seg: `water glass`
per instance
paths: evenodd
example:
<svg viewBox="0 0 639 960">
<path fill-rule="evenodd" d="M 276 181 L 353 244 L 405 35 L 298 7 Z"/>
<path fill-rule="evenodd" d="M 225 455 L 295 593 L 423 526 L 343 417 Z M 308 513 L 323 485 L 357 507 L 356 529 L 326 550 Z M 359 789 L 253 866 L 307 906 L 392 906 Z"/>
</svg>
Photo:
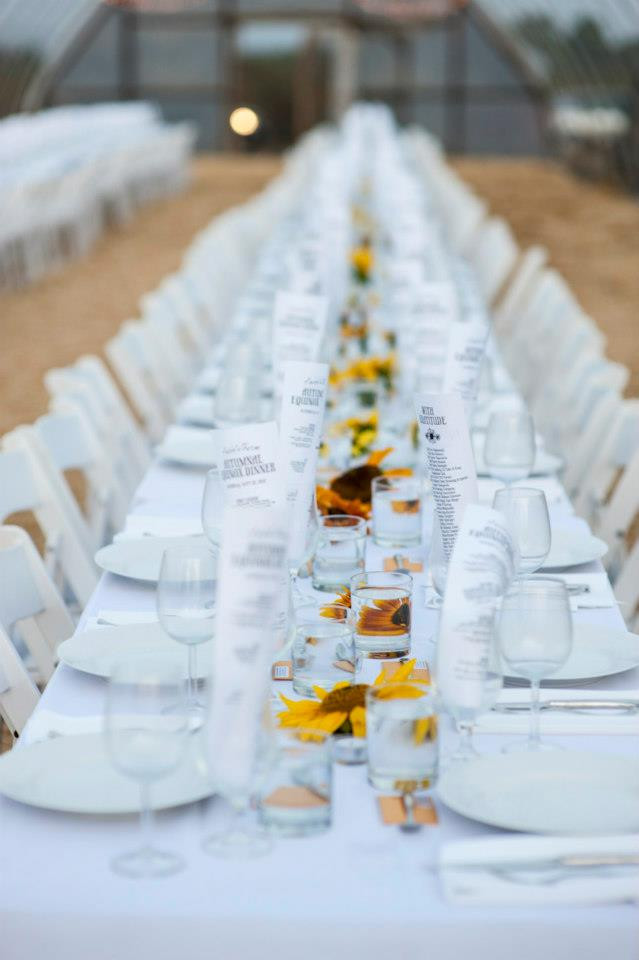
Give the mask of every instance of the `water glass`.
<svg viewBox="0 0 639 960">
<path fill-rule="evenodd" d="M 349 583 L 351 577 L 364 570 L 366 541 L 366 521 L 359 517 L 347 515 L 329 515 L 318 518 L 318 531 L 317 544 L 312 566 L 313 587 L 318 590 L 335 592 L 345 588 Z"/>
<path fill-rule="evenodd" d="M 369 687 L 366 694 L 366 714 L 369 782 L 378 790 L 409 795 L 419 791 L 430 791 L 436 783 L 438 770 L 438 723 L 433 694 L 427 685 L 413 680 Z"/>
<path fill-rule="evenodd" d="M 186 701 L 188 709 L 194 714 L 201 715 L 205 708 L 195 695 L 198 676 L 196 653 L 197 646 L 212 639 L 214 634 L 217 575 L 217 556 L 208 545 L 194 540 L 193 544 L 184 544 L 166 549 L 163 556 L 157 590 L 157 609 L 159 621 L 165 632 L 173 639 L 188 646 L 188 681 Z"/>
<path fill-rule="evenodd" d="M 264 776 L 259 798 L 259 814 L 261 823 L 269 830 L 279 835 L 289 837 L 304 837 L 326 831 L 331 826 L 332 810 L 332 777 L 330 737 L 320 730 L 306 730 L 294 728 L 273 733 L 272 751 Z"/>
<path fill-rule="evenodd" d="M 366 657 L 379 659 L 396 658 L 407 655 L 410 651 L 412 578 L 409 574 L 401 572 L 391 572 L 373 571 L 351 578 L 351 598 L 356 646 Z"/>
<path fill-rule="evenodd" d="M 502 411 L 491 414 L 486 433 L 483 455 L 485 464 L 491 476 L 507 484 L 524 479 L 530 475 L 534 464 L 536 449 L 535 431 L 533 419 L 526 410 Z"/>
<path fill-rule="evenodd" d="M 378 545 L 394 547 L 406 547 L 420 544 L 422 532 L 422 498 L 421 481 L 416 477 L 382 476 L 372 480 L 372 513 L 373 539 Z"/>
<path fill-rule="evenodd" d="M 354 643 L 351 611 L 343 606 L 328 604 L 319 611 L 312 605 L 299 608 L 295 613 L 296 625 L 292 651 L 293 690 L 300 695 L 314 697 L 314 686 L 330 690 L 337 682 L 353 683 L 361 667 L 361 656 Z"/>
<path fill-rule="evenodd" d="M 550 520 L 546 498 L 544 492 L 537 489 L 521 487 L 509 487 L 496 491 L 493 502 L 493 507 L 504 515 L 512 535 L 518 554 L 518 575 L 523 576 L 531 575 L 541 567 L 549 553 L 551 545 L 551 531 Z"/>
<path fill-rule="evenodd" d="M 531 685 L 531 704 L 529 736 L 524 748 L 520 743 L 514 746 L 520 749 L 538 750 L 542 745 L 539 730 L 539 693 L 541 680 L 552 675 L 564 665 L 571 652 L 573 630 L 568 591 L 564 582 L 555 579 L 539 577 L 515 582 L 502 601 L 498 624 L 498 633 L 502 658 L 511 672 L 530 681 Z"/>
<path fill-rule="evenodd" d="M 133 878 L 169 876 L 183 868 L 184 862 L 179 855 L 154 847 L 151 785 L 174 772 L 184 755 L 188 728 L 183 675 L 179 663 L 165 661 L 152 665 L 147 662 L 133 661 L 114 666 L 109 679 L 106 702 L 105 731 L 108 753 L 115 768 L 126 777 L 137 781 L 140 789 L 141 843 L 137 849 L 120 855 L 111 864 L 116 873 Z"/>
</svg>

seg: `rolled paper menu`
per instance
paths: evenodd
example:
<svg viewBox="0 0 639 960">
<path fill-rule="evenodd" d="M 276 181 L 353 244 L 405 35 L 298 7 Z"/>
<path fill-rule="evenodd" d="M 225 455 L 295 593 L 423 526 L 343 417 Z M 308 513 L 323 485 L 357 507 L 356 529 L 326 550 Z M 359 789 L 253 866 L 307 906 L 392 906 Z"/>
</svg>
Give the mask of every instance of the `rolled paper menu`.
<svg viewBox="0 0 639 960">
<path fill-rule="evenodd" d="M 410 318 L 414 333 L 414 353 L 417 364 L 418 389 L 441 392 L 447 354 L 447 347 L 451 328 L 459 320 L 459 306 L 454 285 L 447 281 L 436 281 L 421 284 L 416 288 Z"/>
<path fill-rule="evenodd" d="M 216 642 L 213 646 L 213 694 L 207 732 L 211 773 L 215 784 L 228 798 L 245 795 L 250 788 L 263 710 L 269 687 L 271 662 L 275 644 L 275 624 L 281 592 L 282 579 L 286 566 L 286 532 L 283 514 L 279 507 L 263 507 L 250 510 L 233 507 L 225 512 L 219 563 L 216 620 Z"/>
<path fill-rule="evenodd" d="M 425 466 L 430 476 L 444 555 L 449 562 L 467 505 L 477 503 L 479 498 L 475 464 L 471 440 L 461 394 L 428 394 L 415 397 L 417 417 L 424 441 L 422 445 L 426 458 Z"/>
<path fill-rule="evenodd" d="M 463 399 L 468 422 L 471 422 L 478 391 L 481 367 L 485 353 L 489 331 L 488 319 L 481 313 L 473 313 L 455 322 L 450 328 L 442 386 L 442 393 L 459 393 Z"/>
<path fill-rule="evenodd" d="M 225 491 L 225 506 L 264 506 L 276 503 L 280 497 L 281 481 L 278 465 L 278 430 L 275 421 L 254 423 L 212 431 L 215 448 L 215 463 Z"/>
<path fill-rule="evenodd" d="M 322 295 L 306 294 L 287 291 L 278 291 L 275 300 L 274 325 L 273 365 L 276 393 L 281 394 L 284 373 L 283 364 L 288 360 L 315 361 L 319 354 L 326 327 L 328 312 L 328 299 Z"/>
<path fill-rule="evenodd" d="M 310 362 L 286 361 L 283 365 L 284 372 L 279 437 L 279 461 L 284 478 L 287 521 L 289 538 L 289 552 L 291 557 L 300 557 L 304 550 L 309 510 L 314 492 L 317 461 L 321 439 L 329 369 L 327 364 Z"/>
<path fill-rule="evenodd" d="M 458 714 L 481 711 L 486 692 L 485 685 L 490 646 L 493 641 L 496 602 L 507 590 L 515 573 L 515 549 L 504 516 L 491 508 L 474 504 L 468 504 L 451 558 L 440 624 L 437 654 L 437 687 L 445 703 Z M 500 685 L 501 677 L 495 676 L 495 682 Z"/>
</svg>

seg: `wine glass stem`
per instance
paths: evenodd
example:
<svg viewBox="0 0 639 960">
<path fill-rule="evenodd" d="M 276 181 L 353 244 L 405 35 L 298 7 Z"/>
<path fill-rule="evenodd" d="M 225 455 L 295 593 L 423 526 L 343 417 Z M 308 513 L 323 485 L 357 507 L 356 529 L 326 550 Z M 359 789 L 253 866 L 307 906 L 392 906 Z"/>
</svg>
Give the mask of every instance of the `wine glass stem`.
<svg viewBox="0 0 639 960">
<path fill-rule="evenodd" d="M 473 756 L 475 752 L 473 740 L 474 724 L 466 722 L 458 722 L 458 732 L 460 736 L 459 748 L 458 752 L 464 758 Z"/>
<path fill-rule="evenodd" d="M 140 819 L 141 841 L 141 848 L 144 853 L 150 853 L 153 846 L 153 815 L 151 803 L 151 798 L 150 785 L 148 781 L 144 780 L 140 782 Z"/>
<path fill-rule="evenodd" d="M 188 649 L 188 670 L 187 693 L 188 702 L 191 703 L 195 700 L 195 690 L 197 663 L 197 649 L 195 644 L 189 644 Z"/>
<path fill-rule="evenodd" d="M 539 722 L 540 712 L 539 708 L 540 702 L 540 680 L 533 680 L 531 683 L 531 698 L 530 721 L 528 744 L 529 750 L 535 750 L 539 748 L 540 744 L 540 733 Z"/>
</svg>

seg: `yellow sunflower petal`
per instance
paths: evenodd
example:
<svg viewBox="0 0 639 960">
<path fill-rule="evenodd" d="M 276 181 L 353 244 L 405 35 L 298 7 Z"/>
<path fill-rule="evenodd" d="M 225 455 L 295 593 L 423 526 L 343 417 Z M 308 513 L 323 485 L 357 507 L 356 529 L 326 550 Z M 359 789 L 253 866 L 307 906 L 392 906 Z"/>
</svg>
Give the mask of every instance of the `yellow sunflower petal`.
<svg viewBox="0 0 639 960">
<path fill-rule="evenodd" d="M 413 735 L 414 743 L 418 745 L 424 742 L 430 732 L 431 724 L 431 717 L 423 717 L 415 721 Z"/>
<path fill-rule="evenodd" d="M 366 712 L 365 708 L 359 706 L 352 709 L 350 713 L 350 721 L 354 737 L 366 737 Z"/>
<path fill-rule="evenodd" d="M 313 686 L 313 691 L 318 699 L 321 701 L 327 696 L 327 691 L 322 688 L 318 686 Z"/>
<path fill-rule="evenodd" d="M 393 682 L 401 682 L 408 679 L 410 676 L 416 663 L 416 659 L 412 659 L 399 666 L 392 678 Z"/>
<path fill-rule="evenodd" d="M 321 716 L 313 723 L 313 727 L 323 730 L 332 735 L 344 722 L 349 715 L 345 712 L 331 712 Z"/>
</svg>

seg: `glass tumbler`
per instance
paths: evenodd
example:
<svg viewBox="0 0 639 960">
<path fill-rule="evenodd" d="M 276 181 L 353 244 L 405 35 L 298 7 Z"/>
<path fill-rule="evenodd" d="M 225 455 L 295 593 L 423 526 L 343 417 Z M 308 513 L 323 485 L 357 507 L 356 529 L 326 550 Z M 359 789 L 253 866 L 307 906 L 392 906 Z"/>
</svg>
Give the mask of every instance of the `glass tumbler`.
<svg viewBox="0 0 639 960">
<path fill-rule="evenodd" d="M 314 688 L 318 686 L 328 690 L 340 682 L 353 682 L 361 666 L 361 656 L 354 643 L 352 620 L 348 608 L 335 605 L 325 605 L 320 611 L 312 606 L 306 606 L 295 612 L 296 625 L 292 651 L 292 681 L 295 692 L 301 695 L 315 697 Z"/>
<path fill-rule="evenodd" d="M 438 769 L 438 724 L 433 693 L 427 685 L 414 681 L 405 681 L 369 688 L 366 694 L 368 765 L 368 781 L 378 790 L 409 795 L 419 791 L 428 791 L 436 784 Z"/>
<path fill-rule="evenodd" d="M 272 751 L 264 773 L 259 799 L 259 818 L 265 827 L 281 836 L 302 837 L 323 832 L 330 827 L 332 815 L 332 776 L 330 739 L 324 731 L 293 728 L 275 732 L 273 736 Z"/>
<path fill-rule="evenodd" d="M 364 571 L 365 561 L 366 532 L 366 521 L 359 517 L 348 515 L 329 515 L 318 518 L 318 538 L 312 565 L 312 582 L 315 589 L 330 592 L 337 592 L 347 586 L 352 576 Z"/>
<path fill-rule="evenodd" d="M 414 477 L 405 477 L 381 476 L 372 480 L 372 514 L 373 536 L 375 543 L 383 546 L 404 547 L 420 544 L 422 535 L 422 514 L 421 481 Z"/>
<path fill-rule="evenodd" d="M 351 602 L 356 646 L 366 657 L 379 659 L 396 658 L 407 655 L 410 651 L 411 603 L 413 579 L 409 574 L 401 572 L 372 571 L 351 578 Z"/>
</svg>

